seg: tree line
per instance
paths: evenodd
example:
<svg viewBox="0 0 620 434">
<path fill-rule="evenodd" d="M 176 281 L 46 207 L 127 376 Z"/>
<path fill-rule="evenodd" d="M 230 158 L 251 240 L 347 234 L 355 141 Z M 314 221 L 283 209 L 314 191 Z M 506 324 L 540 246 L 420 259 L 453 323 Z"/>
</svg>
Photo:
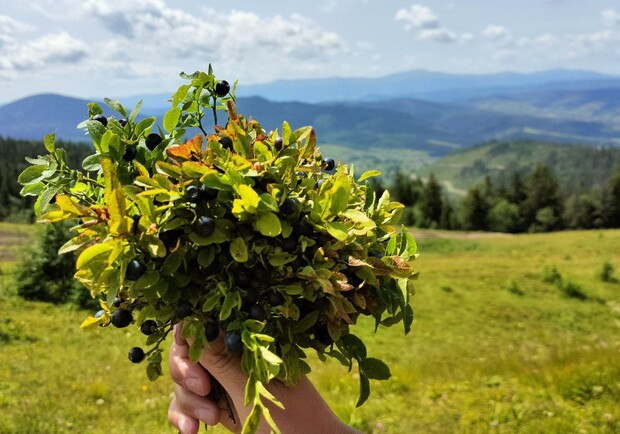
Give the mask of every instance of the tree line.
<svg viewBox="0 0 620 434">
<path fill-rule="evenodd" d="M 483 182 L 468 189 L 465 195 L 458 199 L 448 193 L 432 173 L 426 180 L 406 175 L 401 171 L 397 171 L 388 186 L 373 179 L 372 186 L 377 191 L 389 190 L 393 198 L 406 206 L 402 220 L 404 224 L 427 228 L 494 231 L 515 233 L 524 232 L 541 232 L 568 229 L 620 228 L 620 165 L 610 172 L 606 179 L 592 187 L 583 185 L 575 187 L 574 183 L 563 181 L 562 185 L 557 176 L 547 165 L 540 164 L 526 176 L 520 171 L 514 171 L 510 176 L 492 179 L 488 175 Z M 18 175 L 28 164 L 24 158 L 46 154 L 42 142 L 4 138 L 0 136 L 0 221 L 13 221 L 28 222 L 33 220 L 32 210 L 33 198 L 24 198 L 19 195 L 21 187 L 17 182 Z M 59 142 L 57 146 L 66 148 L 70 166 L 79 168 L 84 158 L 93 152 L 89 145 Z M 577 178 L 576 173 L 568 178 Z"/>
<path fill-rule="evenodd" d="M 545 165 L 539 163 L 531 173 L 523 175 L 515 170 L 507 180 L 494 181 L 488 176 L 480 183 L 469 188 L 460 199 L 451 199 L 440 183 L 432 173 L 426 180 L 416 177 L 407 176 L 401 172 L 396 173 L 391 183 L 386 187 L 379 181 L 373 181 L 373 187 L 379 192 L 388 189 L 392 197 L 405 205 L 403 224 L 426 228 L 507 232 L 511 233 L 532 232 L 544 232 L 567 229 L 620 228 L 620 165 L 615 168 L 601 185 L 588 189 L 581 187 L 569 190 L 563 189 L 557 176 Z"/>
</svg>

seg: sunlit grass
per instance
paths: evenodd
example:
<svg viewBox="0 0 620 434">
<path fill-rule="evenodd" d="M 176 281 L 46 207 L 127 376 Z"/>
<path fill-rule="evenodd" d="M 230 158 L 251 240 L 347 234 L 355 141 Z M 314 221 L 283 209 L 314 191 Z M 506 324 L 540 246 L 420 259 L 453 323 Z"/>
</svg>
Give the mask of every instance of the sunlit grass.
<svg viewBox="0 0 620 434">
<path fill-rule="evenodd" d="M 373 333 L 374 323 L 365 319 L 353 330 L 367 343 L 369 355 L 385 360 L 393 370 L 391 380 L 373 383 L 369 402 L 357 409 L 358 377 L 335 361 L 323 365 L 311 355 L 312 379 L 339 417 L 365 432 L 388 433 L 564 433 L 568 432 L 609 433 L 620 432 L 620 284 L 601 281 L 596 275 L 606 261 L 620 270 L 620 231 L 592 231 L 494 237 L 436 232 L 418 236 L 421 256 L 414 264 L 421 272 L 413 302 L 416 317 L 412 333 L 404 337 L 401 325 Z M 153 384 L 146 379 L 142 366 L 127 362 L 127 349 L 144 341 L 136 329 L 81 332 L 78 327 L 86 313 L 63 307 L 21 301 L 4 288 L 0 293 L 0 336 L 7 335 L 7 341 L 0 340 L 0 433 L 46 432 L 107 433 L 174 433 L 165 420 L 172 383 L 167 375 Z M 566 295 L 557 284 L 544 281 L 545 268 L 555 267 L 563 280 L 577 284 L 587 297 L 584 301 Z M 9 268 L 0 284 L 10 282 Z"/>
</svg>

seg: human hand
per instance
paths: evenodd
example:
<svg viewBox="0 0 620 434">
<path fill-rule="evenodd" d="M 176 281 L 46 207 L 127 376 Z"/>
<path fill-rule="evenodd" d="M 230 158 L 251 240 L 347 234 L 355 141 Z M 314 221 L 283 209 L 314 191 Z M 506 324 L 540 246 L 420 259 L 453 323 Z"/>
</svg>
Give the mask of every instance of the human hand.
<svg viewBox="0 0 620 434">
<path fill-rule="evenodd" d="M 240 433 L 245 420 L 252 408 L 244 406 L 244 395 L 247 378 L 241 368 L 241 355 L 230 355 L 225 349 L 222 334 L 206 348 L 197 364 L 192 363 L 189 358 L 189 344 L 181 335 L 181 325 L 176 325 L 174 333 L 174 338 L 169 355 L 170 372 L 175 384 L 175 395 L 169 407 L 168 420 L 183 434 L 194 434 L 198 432 L 201 421 L 209 425 L 216 425 L 220 423 L 230 431 L 236 433 Z M 268 403 L 270 413 L 282 433 L 307 434 L 321 433 L 348 434 L 358 432 L 347 426 L 337 418 L 305 375 L 294 387 L 288 387 L 277 381 L 272 381 L 267 388 L 284 406 L 284 411 Z M 217 400 L 211 392 L 220 384 L 226 395 Z M 263 421 L 259 427 L 258 433 L 270 433 L 270 427 Z"/>
</svg>

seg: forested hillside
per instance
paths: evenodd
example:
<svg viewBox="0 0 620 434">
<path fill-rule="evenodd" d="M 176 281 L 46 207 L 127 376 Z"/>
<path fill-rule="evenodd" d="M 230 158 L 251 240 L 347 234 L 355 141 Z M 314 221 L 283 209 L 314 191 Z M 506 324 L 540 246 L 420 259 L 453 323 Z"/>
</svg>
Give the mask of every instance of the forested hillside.
<svg viewBox="0 0 620 434">
<path fill-rule="evenodd" d="M 420 169 L 417 174 L 425 176 L 433 172 L 439 181 L 447 181 L 456 188 L 465 189 L 483 181 L 487 176 L 496 183 L 507 182 L 515 171 L 524 176 L 532 172 L 536 164 L 543 164 L 553 172 L 564 191 L 569 192 L 589 189 L 604 184 L 612 169 L 620 164 L 620 148 L 596 147 L 581 145 L 569 145 L 547 142 L 523 141 L 513 141 L 511 142 L 492 142 L 479 145 L 468 149 L 456 151 Z"/>
</svg>

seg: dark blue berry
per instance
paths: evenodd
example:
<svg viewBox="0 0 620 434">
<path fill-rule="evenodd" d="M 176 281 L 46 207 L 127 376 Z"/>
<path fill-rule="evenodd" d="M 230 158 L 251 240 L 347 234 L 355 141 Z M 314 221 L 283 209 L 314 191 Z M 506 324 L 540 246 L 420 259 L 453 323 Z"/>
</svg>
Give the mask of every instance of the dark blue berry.
<svg viewBox="0 0 620 434">
<path fill-rule="evenodd" d="M 227 332 L 226 332 L 224 340 L 225 345 L 226 349 L 229 353 L 234 354 L 242 352 L 243 348 L 243 343 L 239 331 L 232 330 Z"/>
<path fill-rule="evenodd" d="M 227 95 L 230 91 L 230 86 L 228 82 L 224 80 L 221 80 L 216 84 L 215 89 L 216 94 L 220 97 L 223 97 Z"/>
<path fill-rule="evenodd" d="M 123 328 L 129 326 L 133 320 L 133 316 L 130 310 L 123 309 L 119 309 L 114 311 L 111 318 L 111 322 L 115 327 L 119 328 Z"/>
<path fill-rule="evenodd" d="M 233 148 L 233 142 L 231 138 L 227 136 L 222 136 L 219 140 L 219 142 L 222 146 L 225 149 L 232 150 Z"/>
<path fill-rule="evenodd" d="M 206 325 L 205 326 L 205 335 L 208 342 L 211 342 L 215 340 L 219 335 L 220 329 L 217 323 L 213 321 L 208 321 Z"/>
<path fill-rule="evenodd" d="M 128 357 L 128 359 L 133 363 L 140 363 L 145 358 L 145 354 L 142 348 L 138 347 L 134 347 L 129 350 Z"/>
<path fill-rule="evenodd" d="M 201 195 L 201 191 L 199 187 L 194 185 L 189 185 L 185 190 L 185 192 L 184 197 L 186 202 L 194 203 L 198 203 L 200 201 Z"/>
<path fill-rule="evenodd" d="M 283 216 L 287 217 L 292 216 L 298 212 L 299 206 L 297 200 L 296 200 L 292 198 L 286 198 L 280 207 L 280 211 Z"/>
<path fill-rule="evenodd" d="M 193 306 L 189 301 L 183 300 L 177 305 L 176 310 L 176 315 L 179 319 L 183 319 L 191 315 L 193 311 Z"/>
<path fill-rule="evenodd" d="M 281 305 L 284 301 L 285 299 L 283 295 L 281 293 L 274 290 L 269 293 L 268 301 L 271 306 L 277 306 Z"/>
<path fill-rule="evenodd" d="M 195 223 L 194 228 L 197 234 L 203 237 L 207 237 L 213 233 L 215 229 L 215 221 L 211 217 L 205 216 L 199 216 Z"/>
<path fill-rule="evenodd" d="M 281 136 L 277 136 L 279 137 L 276 137 L 273 143 L 276 150 L 281 150 L 283 146 L 283 139 Z"/>
<path fill-rule="evenodd" d="M 132 280 L 134 281 L 139 279 L 146 271 L 146 267 L 139 261 L 134 259 L 128 265 L 126 271 L 125 278 L 128 280 Z"/>
<path fill-rule="evenodd" d="M 151 151 L 153 151 L 163 140 L 161 136 L 159 134 L 155 133 L 151 133 L 146 137 L 145 142 L 146 147 Z"/>
<path fill-rule="evenodd" d="M 147 321 L 143 322 L 140 328 L 142 333 L 145 335 L 151 335 L 157 332 L 158 328 L 157 322 L 154 320 L 145 320 Z"/>
<path fill-rule="evenodd" d="M 98 121 L 106 127 L 108 122 L 106 117 L 101 114 L 98 114 L 92 117 L 93 122 L 94 121 Z"/>
<path fill-rule="evenodd" d="M 266 314 L 265 310 L 262 306 L 258 304 L 255 304 L 250 307 L 248 314 L 249 318 L 252 319 L 259 321 L 264 321 L 266 318 Z"/>
</svg>

